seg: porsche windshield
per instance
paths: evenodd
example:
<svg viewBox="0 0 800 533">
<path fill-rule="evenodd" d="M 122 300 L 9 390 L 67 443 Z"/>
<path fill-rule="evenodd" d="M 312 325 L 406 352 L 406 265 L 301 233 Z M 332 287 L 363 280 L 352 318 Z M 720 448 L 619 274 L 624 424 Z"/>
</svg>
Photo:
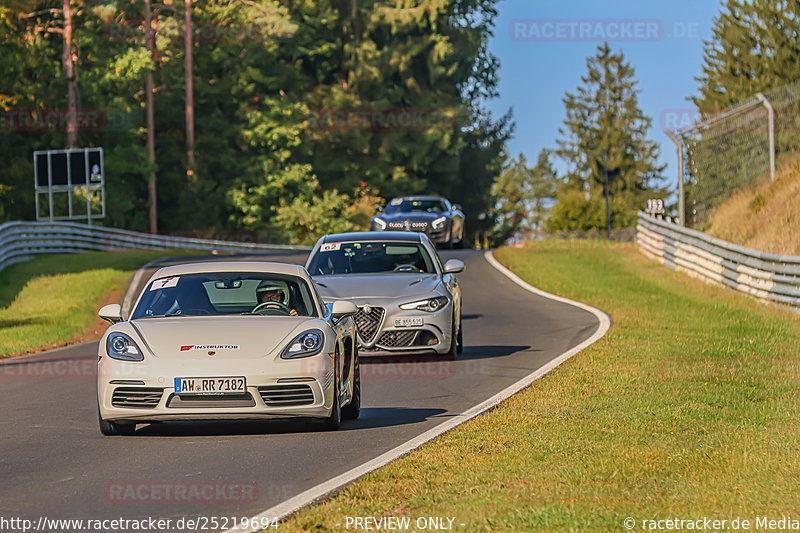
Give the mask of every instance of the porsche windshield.
<svg viewBox="0 0 800 533">
<path fill-rule="evenodd" d="M 313 275 L 363 274 L 391 272 L 404 273 L 436 273 L 433 259 L 421 243 L 407 242 L 373 242 L 326 243 L 322 245 L 312 259 L 309 265 L 309 272 Z"/>
<path fill-rule="evenodd" d="M 216 272 L 212 273 L 186 274 L 156 279 L 144 288 L 144 293 L 132 315 L 132 319 L 184 316 L 207 316 L 248 314 L 261 315 L 314 317 L 318 316 L 308 284 L 297 276 L 251 272 Z"/>
<path fill-rule="evenodd" d="M 390 202 L 386 209 L 386 214 L 411 213 L 442 213 L 447 211 L 447 208 L 443 201 L 437 199 L 415 200 L 403 200 L 395 199 Z"/>
</svg>

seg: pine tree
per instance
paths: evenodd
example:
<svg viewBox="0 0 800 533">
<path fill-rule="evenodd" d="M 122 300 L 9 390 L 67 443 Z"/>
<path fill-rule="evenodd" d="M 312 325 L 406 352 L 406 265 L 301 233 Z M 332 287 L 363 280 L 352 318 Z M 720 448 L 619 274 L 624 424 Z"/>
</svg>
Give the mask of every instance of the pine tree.
<svg viewBox="0 0 800 533">
<path fill-rule="evenodd" d="M 712 115 L 768 89 L 782 85 L 800 78 L 800 4 L 793 0 L 727 0 L 719 15 L 714 21 L 711 39 L 705 43 L 702 75 L 696 79 L 700 83 L 699 94 L 690 98 L 704 116 Z"/>
<path fill-rule="evenodd" d="M 530 168 L 524 154 L 519 154 L 516 160 L 512 159 L 506 168 L 494 181 L 491 192 L 495 202 L 495 241 L 503 242 L 519 230 L 532 230 L 540 227 L 546 212 L 547 205 L 555 196 L 556 172 L 551 163 L 549 150 L 540 150 L 536 165 Z"/>
<path fill-rule="evenodd" d="M 315 128 L 316 120 L 309 120 L 303 137 L 309 148 L 308 161 L 323 188 L 351 190 L 364 182 L 388 196 L 426 192 L 443 194 L 464 205 L 469 219 L 476 220 L 478 214 L 488 208 L 488 189 L 503 165 L 500 153 L 512 128 L 510 117 L 493 118 L 473 102 L 495 94 L 497 61 L 488 51 L 488 40 L 496 13 L 495 0 L 424 0 L 416 2 L 393 0 L 342 2 L 323 0 L 314 3 L 285 0 L 284 4 L 300 26 L 295 39 L 303 53 L 295 60 L 300 72 L 296 87 L 304 96 L 311 114 L 339 111 L 356 119 L 358 113 L 375 111 L 380 118 L 398 118 L 404 111 L 436 119 L 431 127 L 413 126 L 361 127 Z M 489 147 L 490 154 L 476 153 Z M 475 194 L 482 202 L 470 201 Z M 465 194 L 468 182 L 470 195 Z"/>
<path fill-rule="evenodd" d="M 639 107 L 634 68 L 626 61 L 622 52 L 614 53 L 606 43 L 598 47 L 597 53 L 587 59 L 587 72 L 581 79 L 582 83 L 574 93 L 566 93 L 564 99 L 566 114 L 556 154 L 568 164 L 568 172 L 564 177 L 560 199 L 565 191 L 580 191 L 590 202 L 604 202 L 605 174 L 607 168 L 609 193 L 615 204 L 624 207 L 612 214 L 612 227 L 629 227 L 635 223 L 636 211 L 642 208 L 647 198 L 658 198 L 666 196 L 666 191 L 658 185 L 664 167 L 657 164 L 659 149 L 656 143 L 646 138 L 653 119 L 645 115 Z M 558 227 L 558 220 L 553 220 L 550 227 Z"/>
<path fill-rule="evenodd" d="M 193 0 L 192 17 L 197 33 L 193 50 L 194 72 L 196 180 L 189 186 L 186 174 L 184 95 L 183 2 L 156 2 L 156 55 L 149 54 L 144 43 L 143 1 L 71 0 L 81 108 L 114 110 L 124 121 L 112 128 L 78 129 L 77 146 L 102 146 L 105 150 L 107 225 L 147 230 L 147 176 L 157 173 L 159 230 L 258 229 L 271 239 L 289 235 L 276 220 L 288 207 L 317 206 L 324 197 L 366 205 L 373 196 L 361 192 L 366 186 L 384 196 L 422 192 L 440 193 L 463 205 L 472 224 L 480 224 L 477 214 L 488 211 L 491 183 L 502 169 L 505 143 L 513 127 L 509 114 L 495 119 L 476 102 L 495 95 L 497 60 L 487 51 L 498 0 Z M 64 0 L 40 0 L 32 7 L 28 0 L 5 0 L 0 7 L 0 67 L 0 108 L 9 111 L 67 108 L 67 86 L 62 72 L 62 37 L 46 28 L 57 28 Z M 55 128 L 44 131 L 0 131 L 0 155 L 8 162 L 0 175 L 1 219 L 33 217 L 31 151 L 65 147 L 66 133 Z M 440 113 L 440 122 L 428 128 L 309 128 L 309 115 L 320 109 L 380 110 L 394 114 L 411 109 Z M 149 163 L 144 126 L 145 78 L 149 71 L 155 80 L 156 169 Z M 361 211 L 347 219 L 363 219 Z"/>
</svg>

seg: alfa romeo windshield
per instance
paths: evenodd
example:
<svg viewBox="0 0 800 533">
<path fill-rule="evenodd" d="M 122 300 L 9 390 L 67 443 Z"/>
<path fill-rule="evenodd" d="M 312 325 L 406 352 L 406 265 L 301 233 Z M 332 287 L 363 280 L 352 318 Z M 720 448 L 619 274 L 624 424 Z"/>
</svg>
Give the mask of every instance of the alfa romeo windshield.
<svg viewBox="0 0 800 533">
<path fill-rule="evenodd" d="M 309 265 L 309 272 L 313 275 L 327 275 L 360 274 L 394 272 L 399 273 L 426 273 L 435 274 L 436 270 L 433 260 L 428 252 L 422 244 L 411 242 L 351 242 L 347 243 L 331 243 L 323 244 L 313 257 Z"/>
</svg>

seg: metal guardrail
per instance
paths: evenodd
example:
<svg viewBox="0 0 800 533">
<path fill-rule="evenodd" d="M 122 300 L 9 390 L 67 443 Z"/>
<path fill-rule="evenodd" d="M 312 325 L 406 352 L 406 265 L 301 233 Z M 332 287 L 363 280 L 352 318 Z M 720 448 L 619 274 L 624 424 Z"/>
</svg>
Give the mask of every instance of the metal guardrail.
<svg viewBox="0 0 800 533">
<path fill-rule="evenodd" d="M 757 251 L 711 237 L 701 232 L 659 219 L 639 211 L 637 229 L 637 243 L 644 254 L 675 270 L 679 270 L 708 281 L 716 282 L 761 299 L 788 305 L 800 312 L 800 256 L 784 256 Z"/>
<path fill-rule="evenodd" d="M 116 251 L 128 249 L 184 249 L 247 253 L 257 253 L 307 251 L 310 247 L 285 245 L 235 242 L 163 235 L 155 235 L 119 229 L 74 223 L 58 222 L 9 222 L 0 225 L 0 271 L 11 264 L 32 259 L 36 254 L 69 253 L 92 251 Z"/>
</svg>

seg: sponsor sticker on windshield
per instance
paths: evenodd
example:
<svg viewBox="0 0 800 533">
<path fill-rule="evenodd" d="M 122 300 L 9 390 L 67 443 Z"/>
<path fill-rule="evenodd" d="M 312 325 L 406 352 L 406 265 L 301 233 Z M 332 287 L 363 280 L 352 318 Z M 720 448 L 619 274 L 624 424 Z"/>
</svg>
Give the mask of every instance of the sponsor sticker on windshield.
<svg viewBox="0 0 800 533">
<path fill-rule="evenodd" d="M 330 243 L 326 244 L 322 244 L 320 250 L 320 252 L 325 252 L 336 251 L 340 249 L 341 243 Z"/>
<path fill-rule="evenodd" d="M 404 199 L 400 198 L 396 198 L 392 200 L 391 199 L 390 205 L 398 205 L 402 203 Z"/>
<path fill-rule="evenodd" d="M 157 280 L 153 282 L 150 289 L 151 291 L 156 290 L 167 288 L 176 287 L 179 280 L 179 276 L 174 276 L 176 277 L 165 278 Z"/>
</svg>

